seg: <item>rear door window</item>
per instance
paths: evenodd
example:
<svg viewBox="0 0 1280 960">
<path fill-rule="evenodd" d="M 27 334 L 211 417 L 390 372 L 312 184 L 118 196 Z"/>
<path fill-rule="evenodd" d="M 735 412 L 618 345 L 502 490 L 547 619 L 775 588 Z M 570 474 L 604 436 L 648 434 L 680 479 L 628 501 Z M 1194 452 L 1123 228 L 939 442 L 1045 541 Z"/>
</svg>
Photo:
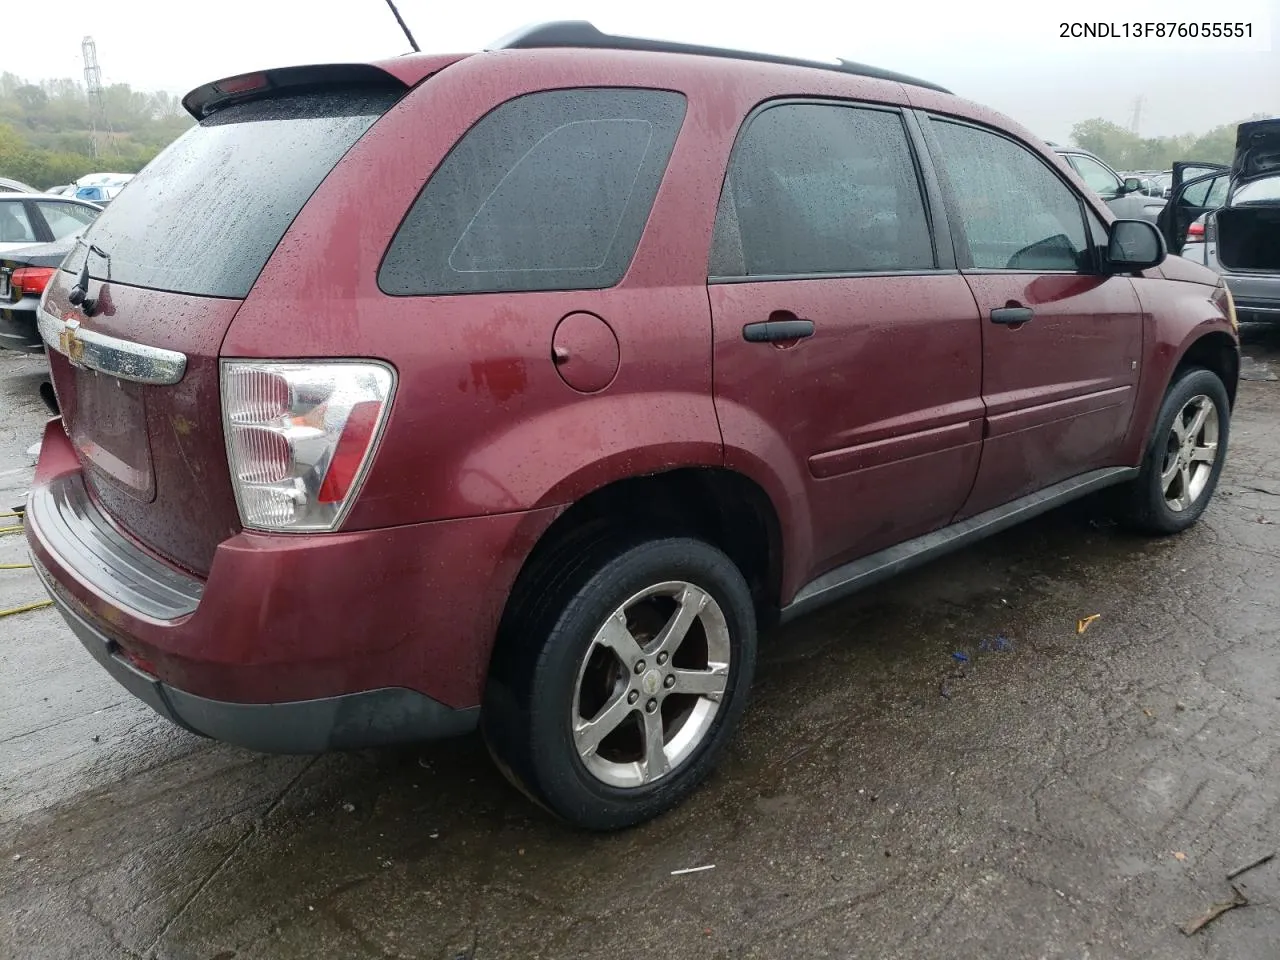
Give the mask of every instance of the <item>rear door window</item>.
<svg viewBox="0 0 1280 960">
<path fill-rule="evenodd" d="M 1092 257 L 1079 196 L 1038 156 L 1008 138 L 972 126 L 935 119 L 930 122 L 940 150 L 939 164 L 950 187 L 974 268 L 1044 272 L 1077 271 L 1091 269 Z"/>
<path fill-rule="evenodd" d="M 89 207 L 73 203 L 50 201 L 36 201 L 36 206 L 48 225 L 55 239 L 62 239 L 81 231 L 95 220 L 99 212 Z"/>
<path fill-rule="evenodd" d="M 1217 207 L 1221 206 L 1226 202 L 1230 180 L 1229 176 L 1225 175 L 1220 177 L 1216 178 L 1207 195 L 1206 200 L 1206 204 L 1212 207 Z"/>
<path fill-rule="evenodd" d="M 89 238 L 109 256 L 110 279 L 121 283 L 194 295 L 237 298 L 246 296 L 274 249 L 307 200 L 340 159 L 404 91 L 370 87 L 282 96 L 228 106 L 214 113 L 170 145 L 121 191 L 90 228 Z M 90 268 L 95 277 L 106 278 L 107 258 L 93 257 Z M 78 270 L 87 253 L 82 246 L 66 267 Z"/>
<path fill-rule="evenodd" d="M 33 243 L 37 241 L 37 235 L 22 201 L 0 201 L 0 243 Z"/>
<path fill-rule="evenodd" d="M 601 289 L 620 282 L 636 250 L 685 113 L 685 97 L 675 92 L 637 89 L 569 89 L 532 94 L 509 101 L 485 116 L 462 138 L 431 177 L 391 243 L 379 272 L 380 289 L 391 295 L 424 295 L 564 289 Z"/>
<path fill-rule="evenodd" d="M 718 211 L 709 273 L 713 277 L 786 276 L 932 270 L 935 260 L 930 230 L 914 160 L 901 115 L 895 111 L 811 103 L 791 103 L 771 107 L 753 117 L 736 146 Z"/>
<path fill-rule="evenodd" d="M 1219 207 L 1225 202 L 1230 179 L 1229 175 L 1223 174 L 1218 176 L 1204 179 L 1203 181 L 1190 183 L 1182 192 L 1180 204 L 1196 207 Z"/>
</svg>

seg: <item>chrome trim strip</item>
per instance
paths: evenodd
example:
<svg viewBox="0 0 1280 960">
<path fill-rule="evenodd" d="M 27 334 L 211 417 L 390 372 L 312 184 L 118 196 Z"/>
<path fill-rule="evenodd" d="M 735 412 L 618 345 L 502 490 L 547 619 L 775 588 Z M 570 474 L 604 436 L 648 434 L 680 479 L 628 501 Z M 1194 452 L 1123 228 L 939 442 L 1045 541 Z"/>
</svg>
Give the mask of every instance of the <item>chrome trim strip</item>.
<svg viewBox="0 0 1280 960">
<path fill-rule="evenodd" d="M 38 328 L 46 347 L 65 356 L 73 365 L 97 371 L 123 380 L 152 385 L 170 385 L 178 383 L 184 377 L 187 357 L 181 352 L 154 347 L 84 329 L 77 320 L 62 320 L 47 311 L 42 304 L 37 311 Z"/>
</svg>

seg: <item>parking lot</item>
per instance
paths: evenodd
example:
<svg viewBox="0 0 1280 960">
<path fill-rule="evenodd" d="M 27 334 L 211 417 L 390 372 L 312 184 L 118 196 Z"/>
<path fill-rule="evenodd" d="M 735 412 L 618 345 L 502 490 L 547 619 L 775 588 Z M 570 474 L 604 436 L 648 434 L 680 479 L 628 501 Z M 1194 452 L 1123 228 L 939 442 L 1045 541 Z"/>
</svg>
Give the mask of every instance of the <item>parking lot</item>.
<svg viewBox="0 0 1280 960">
<path fill-rule="evenodd" d="M 1280 427 L 1280 382 L 1263 378 L 1280 367 L 1280 328 L 1245 329 L 1247 365 L 1222 484 L 1204 522 L 1182 537 L 1152 542 L 1117 532 L 1089 504 L 1056 512 L 766 637 L 755 697 L 726 764 L 690 802 L 658 821 L 613 837 L 572 833 L 542 815 L 495 773 L 479 740 L 316 758 L 262 756 L 200 740 L 165 723 L 113 684 L 49 608 L 0 619 L 0 958 L 305 958 L 835 957 L 1274 958 L 1280 938 L 1280 858 L 1236 880 L 1249 902 L 1188 937 L 1178 927 L 1232 895 L 1225 874 L 1280 845 Z M 0 355 L 0 510 L 21 503 L 45 410 L 36 395 L 43 359 Z M 0 606 L 12 607 L 44 596 L 31 570 L 0 570 Z M 23 538 L 0 537 L 0 563 L 24 562 Z"/>
</svg>

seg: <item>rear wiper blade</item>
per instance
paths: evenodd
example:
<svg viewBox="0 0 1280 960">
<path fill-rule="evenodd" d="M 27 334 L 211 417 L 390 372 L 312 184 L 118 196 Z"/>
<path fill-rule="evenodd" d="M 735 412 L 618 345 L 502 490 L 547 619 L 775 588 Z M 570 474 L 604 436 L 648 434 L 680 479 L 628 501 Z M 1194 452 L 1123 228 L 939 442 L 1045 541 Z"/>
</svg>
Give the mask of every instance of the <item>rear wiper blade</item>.
<svg viewBox="0 0 1280 960">
<path fill-rule="evenodd" d="M 110 281 L 110 255 L 95 244 L 85 240 L 82 236 L 77 236 L 76 241 L 76 246 L 83 244 L 88 248 L 85 257 L 77 282 L 68 294 L 68 300 L 74 305 L 79 307 L 86 317 L 92 316 L 97 306 L 97 298 L 88 298 L 89 268 L 90 257 L 95 254 L 103 258 L 107 266 L 107 280 Z"/>
</svg>

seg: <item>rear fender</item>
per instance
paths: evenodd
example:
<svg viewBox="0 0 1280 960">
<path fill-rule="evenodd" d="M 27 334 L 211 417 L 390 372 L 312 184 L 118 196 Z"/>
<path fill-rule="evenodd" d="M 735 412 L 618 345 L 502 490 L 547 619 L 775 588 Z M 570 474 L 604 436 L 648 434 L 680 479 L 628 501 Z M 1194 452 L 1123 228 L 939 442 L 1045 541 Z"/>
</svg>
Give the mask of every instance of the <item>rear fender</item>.
<svg viewBox="0 0 1280 960">
<path fill-rule="evenodd" d="M 780 603 L 785 606 L 813 573 L 814 559 L 812 515 L 809 500 L 809 479 L 801 465 L 796 462 L 786 438 L 752 410 L 721 398 L 716 405 L 726 437 L 734 438 L 725 442 L 724 463 L 726 468 L 740 472 L 760 486 L 772 502 L 779 521 L 783 560 L 779 590 Z"/>
<path fill-rule="evenodd" d="M 525 509 L 573 503 L 613 481 L 685 467 L 719 467 L 724 459 L 710 395 L 698 393 L 657 392 L 598 397 L 543 411 L 483 437 L 461 458 L 457 474 L 458 492 L 467 503 L 487 503 L 494 509 Z"/>
</svg>

